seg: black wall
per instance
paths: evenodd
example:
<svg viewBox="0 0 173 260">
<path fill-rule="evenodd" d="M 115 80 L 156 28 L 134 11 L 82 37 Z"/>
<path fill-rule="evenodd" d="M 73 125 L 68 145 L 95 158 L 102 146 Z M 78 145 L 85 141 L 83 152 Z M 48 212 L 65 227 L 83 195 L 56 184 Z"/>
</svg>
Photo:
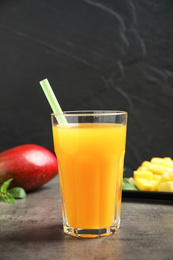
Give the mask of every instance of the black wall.
<svg viewBox="0 0 173 260">
<path fill-rule="evenodd" d="M 135 169 L 143 160 L 149 160 L 154 156 L 169 156 L 173 158 L 173 15 L 173 0 L 167 0 L 129 0 L 123 1 L 105 0 L 0 0 L 0 139 L 0 152 L 9 148 L 26 143 L 35 143 L 43 146 L 53 151 L 53 146 L 50 117 L 51 110 L 39 84 L 40 79 L 48 78 L 61 105 L 64 110 L 89 109 L 115 109 L 128 111 L 129 116 L 128 121 L 127 146 L 125 166 Z"/>
</svg>

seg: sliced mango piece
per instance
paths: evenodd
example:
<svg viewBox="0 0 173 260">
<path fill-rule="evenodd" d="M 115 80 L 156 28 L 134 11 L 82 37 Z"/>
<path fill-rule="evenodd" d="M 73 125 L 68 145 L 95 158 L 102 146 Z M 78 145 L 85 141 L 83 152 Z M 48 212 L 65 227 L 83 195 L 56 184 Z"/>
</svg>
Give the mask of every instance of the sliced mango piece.
<svg viewBox="0 0 173 260">
<path fill-rule="evenodd" d="M 148 168 L 148 170 L 152 171 L 154 174 L 163 175 L 164 172 L 171 172 L 172 171 L 172 167 L 168 167 L 163 165 L 151 163 L 150 164 Z"/>
<path fill-rule="evenodd" d="M 173 167 L 173 162 L 171 158 L 167 157 L 163 158 L 154 157 L 151 159 L 151 163 L 157 164 L 169 167 Z"/>
<path fill-rule="evenodd" d="M 169 162 L 173 162 L 173 160 L 169 157 L 165 157 L 162 159 L 169 161 Z"/>
<path fill-rule="evenodd" d="M 163 192 L 173 192 L 173 181 L 169 181 L 161 183 L 158 187 L 158 191 Z"/>
<path fill-rule="evenodd" d="M 173 172 L 171 172 L 169 173 L 170 179 L 172 182 L 173 180 Z"/>
<path fill-rule="evenodd" d="M 147 181 L 151 181 L 153 178 L 153 173 L 150 171 L 135 171 L 134 170 L 133 175 L 135 181 L 137 178 L 143 178 L 149 180 Z"/>
<path fill-rule="evenodd" d="M 165 165 L 167 165 L 173 167 L 173 160 L 169 157 L 165 157 L 163 158 Z"/>
<path fill-rule="evenodd" d="M 151 163 L 149 168 L 153 173 L 162 175 L 164 173 L 166 169 L 165 170 L 166 167 L 162 165 L 153 164 Z"/>
<path fill-rule="evenodd" d="M 137 168 L 137 171 L 146 171 L 148 168 L 144 166 L 141 166 Z"/>
<path fill-rule="evenodd" d="M 153 180 L 160 181 L 160 180 L 162 176 L 157 174 L 153 174 Z"/>
<path fill-rule="evenodd" d="M 158 189 L 158 187 L 160 183 L 160 181 L 162 177 L 161 175 L 153 174 L 153 181 L 152 181 L 154 184 L 154 191 L 157 191 Z"/>
<path fill-rule="evenodd" d="M 162 164 L 163 158 L 153 157 L 150 162 L 153 163 L 158 164 Z"/>
<path fill-rule="evenodd" d="M 146 167 L 147 169 L 148 170 L 154 173 L 154 174 L 158 174 L 162 175 L 165 170 L 165 166 L 157 164 L 152 163 L 147 161 L 144 161 L 142 164 L 142 166 Z"/>
<path fill-rule="evenodd" d="M 160 183 L 170 181 L 171 179 L 170 174 L 167 172 L 163 172 L 165 173 L 161 176 Z"/>
<path fill-rule="evenodd" d="M 147 168 L 149 168 L 149 167 L 151 163 L 148 161 L 144 161 L 141 166 L 143 166 Z"/>
<path fill-rule="evenodd" d="M 143 191 L 153 191 L 154 189 L 154 184 L 150 181 L 147 180 L 143 178 L 137 178 L 135 182 L 136 187 L 140 190 Z"/>
<path fill-rule="evenodd" d="M 151 191 L 158 191 L 158 187 L 160 183 L 159 182 L 158 180 L 154 180 L 154 178 L 151 182 L 153 185 L 153 190 Z"/>
</svg>

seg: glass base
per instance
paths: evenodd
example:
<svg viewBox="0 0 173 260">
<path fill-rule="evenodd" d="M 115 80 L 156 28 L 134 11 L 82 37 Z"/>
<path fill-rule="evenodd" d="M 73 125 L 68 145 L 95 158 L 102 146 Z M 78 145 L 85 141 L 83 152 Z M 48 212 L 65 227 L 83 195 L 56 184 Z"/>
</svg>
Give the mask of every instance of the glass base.
<svg viewBox="0 0 173 260">
<path fill-rule="evenodd" d="M 83 229 L 79 228 L 79 229 L 64 225 L 64 232 L 68 235 L 70 235 L 79 238 L 97 238 L 107 236 L 114 234 L 119 227 L 110 227 L 99 229 Z"/>
</svg>

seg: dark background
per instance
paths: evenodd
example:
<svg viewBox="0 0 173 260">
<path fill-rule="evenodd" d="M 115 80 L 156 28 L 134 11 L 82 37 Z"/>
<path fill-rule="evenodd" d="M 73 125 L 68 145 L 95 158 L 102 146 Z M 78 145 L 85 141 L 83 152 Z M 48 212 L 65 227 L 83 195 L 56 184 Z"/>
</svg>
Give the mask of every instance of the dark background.
<svg viewBox="0 0 173 260">
<path fill-rule="evenodd" d="M 164 157 L 169 156 L 173 158 L 173 23 L 173 0 L 130 0 L 124 1 L 104 0 L 0 0 L 0 139 L 0 152 L 12 147 L 27 143 L 33 143 L 41 145 L 53 151 L 53 145 L 50 116 L 51 110 L 39 84 L 40 79 L 48 78 L 60 103 L 63 110 L 92 109 L 113 109 L 124 110 L 128 112 L 128 127 L 125 166 L 133 169 L 137 168 L 142 161 L 149 160 L 154 156 Z"/>
</svg>

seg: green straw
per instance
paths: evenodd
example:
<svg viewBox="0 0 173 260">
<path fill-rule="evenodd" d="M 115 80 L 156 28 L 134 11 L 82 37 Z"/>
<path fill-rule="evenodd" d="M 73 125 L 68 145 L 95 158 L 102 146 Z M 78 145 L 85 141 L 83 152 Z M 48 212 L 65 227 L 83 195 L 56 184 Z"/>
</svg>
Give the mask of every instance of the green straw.
<svg viewBox="0 0 173 260">
<path fill-rule="evenodd" d="M 62 109 L 61 108 L 59 104 L 51 87 L 47 79 L 43 79 L 45 80 L 40 81 L 40 84 L 51 107 L 54 113 L 54 114 L 58 114 L 63 115 Z M 68 126 L 67 120 L 66 120 L 65 116 L 59 116 L 57 115 L 56 117 L 58 122 L 60 126 Z"/>
</svg>

